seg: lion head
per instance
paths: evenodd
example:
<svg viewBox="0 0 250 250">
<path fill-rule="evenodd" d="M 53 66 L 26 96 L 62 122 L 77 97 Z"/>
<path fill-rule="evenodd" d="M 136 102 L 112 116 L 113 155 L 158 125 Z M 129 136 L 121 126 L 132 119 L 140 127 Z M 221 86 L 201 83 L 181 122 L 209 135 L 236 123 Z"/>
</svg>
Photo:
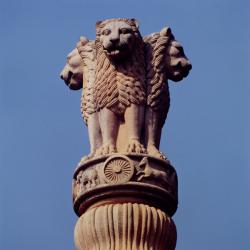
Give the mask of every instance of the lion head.
<svg viewBox="0 0 250 250">
<path fill-rule="evenodd" d="M 118 59 L 125 58 L 130 55 L 137 38 L 140 36 L 138 28 L 138 22 L 134 19 L 120 18 L 115 19 L 111 19 L 97 22 L 96 27 L 96 36 L 97 44 L 99 41 L 102 47 L 107 56 L 108 56 L 112 59 Z"/>
<path fill-rule="evenodd" d="M 167 74 L 167 78 L 175 82 L 180 81 L 188 75 L 190 70 L 191 70 L 192 66 L 185 54 L 182 46 L 180 43 L 176 41 L 172 33 L 170 28 L 164 28 L 160 33 L 161 36 L 170 37 L 170 39 L 167 50 L 166 57 L 166 65 L 167 69 L 166 70 Z"/>
<path fill-rule="evenodd" d="M 67 62 L 62 71 L 61 72 L 60 76 L 64 81 L 69 88 L 73 90 L 77 90 L 82 88 L 83 82 L 83 62 L 81 57 L 76 47 L 75 49 L 68 54 L 67 58 Z"/>
</svg>

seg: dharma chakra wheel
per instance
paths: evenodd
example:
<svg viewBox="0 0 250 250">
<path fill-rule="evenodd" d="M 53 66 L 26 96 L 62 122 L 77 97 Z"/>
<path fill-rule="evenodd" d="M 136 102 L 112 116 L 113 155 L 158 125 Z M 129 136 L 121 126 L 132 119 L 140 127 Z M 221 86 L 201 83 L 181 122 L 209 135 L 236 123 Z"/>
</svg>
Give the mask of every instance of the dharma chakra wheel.
<svg viewBox="0 0 250 250">
<path fill-rule="evenodd" d="M 104 164 L 103 171 L 103 175 L 106 182 L 112 184 L 116 184 L 125 183 L 129 181 L 132 177 L 134 173 L 134 168 L 133 164 L 129 158 L 125 156 L 121 155 L 116 155 L 109 158 L 108 158 Z"/>
</svg>

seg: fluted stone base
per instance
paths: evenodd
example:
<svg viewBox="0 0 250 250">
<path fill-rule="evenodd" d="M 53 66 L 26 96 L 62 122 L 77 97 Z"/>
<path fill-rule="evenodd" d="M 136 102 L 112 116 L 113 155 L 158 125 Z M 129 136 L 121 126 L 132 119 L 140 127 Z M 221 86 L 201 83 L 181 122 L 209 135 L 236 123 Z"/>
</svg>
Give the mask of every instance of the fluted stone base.
<svg viewBox="0 0 250 250">
<path fill-rule="evenodd" d="M 176 228 L 172 219 L 163 211 L 147 205 L 134 203 L 125 203 L 121 204 L 110 204 L 92 208 L 85 213 L 79 218 L 75 228 L 75 245 L 77 250 L 140 250 L 148 249 L 153 250 L 174 250 L 176 243 Z"/>
</svg>

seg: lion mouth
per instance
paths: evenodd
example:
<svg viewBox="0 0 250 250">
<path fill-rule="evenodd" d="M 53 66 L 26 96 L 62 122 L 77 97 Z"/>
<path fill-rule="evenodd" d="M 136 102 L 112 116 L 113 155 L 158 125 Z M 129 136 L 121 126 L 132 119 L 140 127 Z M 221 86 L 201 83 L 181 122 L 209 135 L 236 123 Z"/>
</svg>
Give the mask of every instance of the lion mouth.
<svg viewBox="0 0 250 250">
<path fill-rule="evenodd" d="M 116 46 L 112 46 L 108 48 L 104 48 L 105 51 L 108 56 L 114 57 L 120 55 L 124 55 L 128 53 L 128 47 L 125 45 L 120 45 Z"/>
<path fill-rule="evenodd" d="M 174 81 L 179 81 L 186 77 L 188 76 L 186 75 L 188 75 L 191 68 L 192 67 L 188 67 L 184 69 L 177 70 L 174 72 L 173 72 L 172 76 L 171 76 L 168 78 Z"/>
<path fill-rule="evenodd" d="M 120 54 L 121 51 L 118 49 L 114 49 L 116 50 L 108 50 L 106 51 L 107 55 L 112 56 L 118 56 L 116 55 Z"/>
<path fill-rule="evenodd" d="M 69 71 L 68 74 L 67 79 L 65 81 L 66 84 L 69 85 L 71 81 L 72 75 L 73 77 L 73 72 Z"/>
</svg>

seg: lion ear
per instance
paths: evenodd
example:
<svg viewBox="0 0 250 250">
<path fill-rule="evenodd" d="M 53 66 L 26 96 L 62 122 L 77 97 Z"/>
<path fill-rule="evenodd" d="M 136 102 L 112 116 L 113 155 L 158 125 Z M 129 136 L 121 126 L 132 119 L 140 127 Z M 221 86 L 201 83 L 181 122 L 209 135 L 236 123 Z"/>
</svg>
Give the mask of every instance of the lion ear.
<svg viewBox="0 0 250 250">
<path fill-rule="evenodd" d="M 83 44 L 85 44 L 89 42 L 88 38 L 87 38 L 84 36 L 80 36 L 80 42 Z"/>
<path fill-rule="evenodd" d="M 84 37 L 85 36 L 80 36 L 80 38 L 76 45 L 77 47 L 78 48 L 79 48 L 85 45 L 89 42 L 88 38 Z"/>
<path fill-rule="evenodd" d="M 139 21 L 137 19 L 133 18 L 131 20 L 135 25 L 138 30 L 139 28 Z"/>
<path fill-rule="evenodd" d="M 167 37 L 173 36 L 172 32 L 170 27 L 165 27 L 160 31 L 160 35 L 163 36 L 169 36 Z"/>
<path fill-rule="evenodd" d="M 96 24 L 96 28 L 99 28 L 100 24 L 104 21 L 97 21 Z"/>
</svg>

